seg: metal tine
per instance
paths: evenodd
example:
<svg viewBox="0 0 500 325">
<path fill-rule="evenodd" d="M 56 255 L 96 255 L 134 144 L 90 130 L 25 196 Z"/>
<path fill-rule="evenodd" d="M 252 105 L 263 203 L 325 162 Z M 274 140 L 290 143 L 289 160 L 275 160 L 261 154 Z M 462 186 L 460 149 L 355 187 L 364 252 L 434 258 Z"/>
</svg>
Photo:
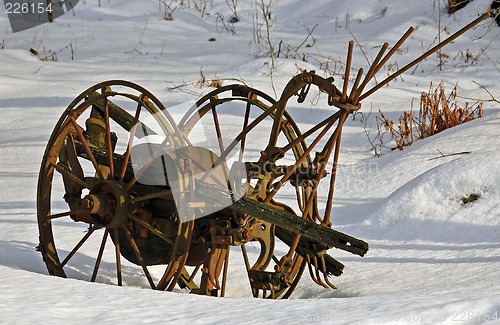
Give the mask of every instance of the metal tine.
<svg viewBox="0 0 500 325">
<path fill-rule="evenodd" d="M 335 285 L 329 281 L 329 277 L 326 273 L 324 277 L 326 283 L 327 283 L 329 287 L 333 289 L 337 289 L 336 285 Z"/>
<path fill-rule="evenodd" d="M 218 282 L 215 278 L 214 273 L 213 275 L 211 271 L 208 276 L 208 278 L 212 286 L 216 289 L 220 289 Z"/>
<path fill-rule="evenodd" d="M 229 249 L 227 249 L 225 253 L 224 266 L 222 278 L 222 282 L 223 281 L 220 293 L 220 296 L 223 297 L 225 296 L 226 285 L 227 277 L 228 266 L 229 258 Z"/>
<path fill-rule="evenodd" d="M 217 289 L 219 289 L 221 288 L 220 283 L 218 279 L 224 263 L 226 260 L 227 251 L 226 249 L 218 248 L 220 251 L 218 259 L 216 264 L 215 271 L 215 276 L 217 277 L 216 279 Z"/>
<path fill-rule="evenodd" d="M 321 256 L 318 256 L 318 260 L 319 258 L 321 269 L 320 267 L 321 272 L 325 273 L 325 275 L 327 271 L 326 266 L 326 265 L 323 255 L 319 255 Z"/>
<path fill-rule="evenodd" d="M 319 257 L 321 266 L 321 270 L 323 273 L 325 282 L 326 282 L 329 287 L 333 289 L 337 289 L 337 288 L 334 284 L 329 281 L 329 275 L 327 274 L 326 265 L 323 254 L 322 256 Z"/>
<path fill-rule="evenodd" d="M 349 98 L 349 101 L 352 102 L 356 90 L 359 86 L 364 70 L 365 69 L 361 68 L 358 71 L 358 73 L 354 84 L 353 85 Z"/>
<path fill-rule="evenodd" d="M 374 71 L 378 65 L 389 45 L 386 41 L 382 46 L 377 56 L 370 67 L 368 72 L 365 77 L 361 85 L 358 89 L 357 88 L 353 97 L 353 103 L 357 103 L 360 96 L 366 86 L 373 77 L 374 75 Z"/>
<path fill-rule="evenodd" d="M 437 51 L 443 47 L 450 43 L 470 29 L 482 21 L 490 17 L 492 13 L 487 12 L 482 15 L 461 29 L 450 36 L 448 38 L 420 56 L 379 83 L 361 96 L 359 97 L 359 101 L 363 100 L 399 76 Z"/>
<path fill-rule="evenodd" d="M 319 283 L 319 284 L 325 288 L 328 288 L 328 284 L 327 286 L 321 279 L 319 272 L 320 271 L 318 265 L 317 258 L 315 255 L 312 260 L 313 260 L 314 264 L 313 264 L 315 268 L 316 272 L 316 276 Z"/>
<path fill-rule="evenodd" d="M 214 287 L 219 290 L 220 288 L 219 281 L 218 283 L 218 278 L 216 275 L 216 269 L 210 265 L 208 275 L 209 280 Z M 216 261 L 217 265 L 220 258 L 220 250 L 218 249 L 214 249 L 213 254 L 213 258 L 215 258 L 217 262 Z"/>
<path fill-rule="evenodd" d="M 311 278 L 316 284 L 321 285 L 320 283 L 314 274 L 313 270 L 312 269 L 311 260 L 309 255 L 307 255 L 307 258 L 306 258 L 308 266 L 309 273 Z"/>
<path fill-rule="evenodd" d="M 217 277 L 214 277 L 213 281 L 214 280 L 213 282 L 212 280 L 212 283 L 215 288 L 215 289 L 220 290 L 221 288 L 219 281 Z"/>
<path fill-rule="evenodd" d="M 219 279 L 220 274 L 222 269 L 223 264 L 225 260 L 225 250 L 220 248 L 217 248 L 217 250 L 219 250 L 217 261 L 214 272 L 214 277 L 216 285 L 216 289 L 220 290 L 221 289 L 221 285 Z"/>
<path fill-rule="evenodd" d="M 406 40 L 414 30 L 414 28 L 410 27 L 407 31 L 393 47 L 384 57 L 375 68 L 373 71 L 373 77 L 379 71 L 396 52 Z M 352 102 L 357 91 L 363 70 L 363 68 L 359 69 L 355 84 L 353 86 L 349 99 Z"/>
<path fill-rule="evenodd" d="M 375 69 L 373 73 L 374 76 L 387 62 L 396 52 L 407 39 L 411 34 L 414 30 L 415 29 L 411 26 L 407 31 L 400 39 L 385 56 L 380 62 Z"/>
<path fill-rule="evenodd" d="M 341 102 L 345 102 L 347 97 L 348 85 L 352 60 L 352 59 L 354 43 L 352 40 L 349 42 L 348 51 L 346 65 L 344 77 L 343 89 L 342 94 Z"/>
<path fill-rule="evenodd" d="M 320 282 L 316 277 L 316 276 L 313 271 L 312 268 L 311 264 L 309 263 L 308 262 L 308 267 L 311 279 L 318 285 L 322 286 Z"/>
</svg>

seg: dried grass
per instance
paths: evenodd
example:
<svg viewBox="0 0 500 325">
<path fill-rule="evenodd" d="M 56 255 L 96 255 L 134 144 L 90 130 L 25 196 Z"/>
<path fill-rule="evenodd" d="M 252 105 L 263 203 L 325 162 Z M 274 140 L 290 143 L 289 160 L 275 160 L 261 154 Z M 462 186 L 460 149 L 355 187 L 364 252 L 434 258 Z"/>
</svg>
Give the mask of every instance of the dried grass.
<svg viewBox="0 0 500 325">
<path fill-rule="evenodd" d="M 219 77 L 215 76 L 214 79 L 207 79 L 203 73 L 203 71 L 200 71 L 200 78 L 195 82 L 196 86 L 201 87 L 220 88 L 223 86 L 222 82 Z"/>
<path fill-rule="evenodd" d="M 411 145 L 417 139 L 423 139 L 443 131 L 447 129 L 467 122 L 477 118 L 481 118 L 483 114 L 482 102 L 480 101 L 471 106 L 467 101 L 463 107 L 459 106 L 457 99 L 457 84 L 447 96 L 442 82 L 434 89 L 431 82 L 428 92 L 421 92 L 420 103 L 418 116 L 415 116 L 412 111 L 404 111 L 397 124 L 386 117 L 380 112 L 378 119 L 382 127 L 388 132 L 396 144 L 396 148 L 402 150 L 404 146 Z"/>
</svg>

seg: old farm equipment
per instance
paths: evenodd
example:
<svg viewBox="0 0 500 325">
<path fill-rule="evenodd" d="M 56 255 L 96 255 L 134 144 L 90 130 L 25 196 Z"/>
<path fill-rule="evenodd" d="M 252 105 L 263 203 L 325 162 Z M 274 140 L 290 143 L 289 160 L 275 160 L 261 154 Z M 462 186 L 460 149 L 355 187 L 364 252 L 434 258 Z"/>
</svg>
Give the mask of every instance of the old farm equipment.
<svg viewBox="0 0 500 325">
<path fill-rule="evenodd" d="M 49 139 L 40 170 L 37 198 L 40 249 L 50 274 L 118 284 L 129 283 L 148 284 L 154 289 L 171 291 L 177 286 L 202 295 L 223 296 L 233 278 L 248 277 L 249 289 L 255 297 L 286 298 L 294 291 L 306 267 L 315 283 L 324 287 L 334 287 L 328 277 L 342 275 L 344 266 L 326 252 L 334 247 L 363 257 L 368 249 L 368 243 L 332 229 L 331 215 L 337 164 L 343 124 L 350 113 L 359 109 L 363 99 L 488 16 L 485 14 L 375 87 L 363 93 L 368 83 L 411 33 L 412 28 L 384 56 L 389 44 L 384 44 L 365 77 L 360 69 L 350 90 L 348 86 L 353 44 L 349 44 L 343 87 L 339 89 L 333 85 L 333 79 L 325 79 L 312 72 L 303 72 L 292 78 L 277 101 L 263 92 L 243 85 L 230 85 L 214 90 L 200 99 L 178 119 L 149 91 L 131 82 L 116 80 L 94 85 L 77 97 L 64 112 Z M 339 108 L 305 132 L 301 131 L 286 107 L 292 96 L 302 103 L 313 85 L 326 95 L 329 105 Z M 229 261 L 229 251 L 239 252 Z M 107 244 L 114 249 L 105 249 Z"/>
</svg>

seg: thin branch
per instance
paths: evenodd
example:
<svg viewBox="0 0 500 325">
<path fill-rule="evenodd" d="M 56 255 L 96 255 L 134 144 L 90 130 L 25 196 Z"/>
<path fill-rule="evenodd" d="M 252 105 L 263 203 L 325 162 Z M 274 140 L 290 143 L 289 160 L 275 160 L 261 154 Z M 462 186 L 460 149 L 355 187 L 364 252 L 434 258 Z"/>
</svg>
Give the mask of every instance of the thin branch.
<svg viewBox="0 0 500 325">
<path fill-rule="evenodd" d="M 431 161 L 437 159 L 453 156 L 460 155 L 470 154 L 473 152 L 468 151 L 460 152 L 449 154 L 443 154 L 438 148 L 437 151 L 442 155 L 440 156 L 428 159 L 428 161 Z"/>
<path fill-rule="evenodd" d="M 361 45 L 355 36 L 349 28 L 347 28 L 347 29 L 356 43 L 356 44 L 361 51 L 369 67 L 370 66 L 372 65 L 372 64 L 367 56 L 365 51 L 363 49 Z M 376 79 L 376 77 L 374 77 L 375 84 L 376 83 L 378 83 Z"/>
<path fill-rule="evenodd" d="M 500 101 L 498 101 L 486 87 L 482 85 L 475 81 L 472 82 L 478 85 L 478 86 L 484 90 L 491 96 L 491 100 L 488 101 L 492 101 L 496 102 L 500 104 Z"/>
<path fill-rule="evenodd" d="M 297 51 L 306 43 L 310 36 L 311 37 L 312 37 L 314 42 L 315 42 L 315 38 L 312 35 L 312 34 L 314 31 L 319 25 L 320 24 L 316 24 L 310 31 L 308 28 L 308 34 L 304 40 L 295 50 L 296 51 Z"/>
<path fill-rule="evenodd" d="M 500 104 L 500 100 L 496 99 L 490 91 L 484 86 L 475 81 L 472 82 L 478 85 L 478 86 L 484 90 L 490 95 L 491 99 L 481 99 L 469 97 L 467 97 L 456 95 L 456 98 L 458 98 L 466 100 L 473 100 L 477 102 L 495 102 L 499 104 Z"/>
</svg>

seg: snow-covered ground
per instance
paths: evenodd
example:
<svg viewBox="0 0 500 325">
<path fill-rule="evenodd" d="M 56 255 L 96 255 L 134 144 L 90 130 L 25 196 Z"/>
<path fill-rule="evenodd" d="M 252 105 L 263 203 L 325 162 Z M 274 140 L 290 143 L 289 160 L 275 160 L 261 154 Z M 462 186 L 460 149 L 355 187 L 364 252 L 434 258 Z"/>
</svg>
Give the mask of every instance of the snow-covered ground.
<svg viewBox="0 0 500 325">
<path fill-rule="evenodd" d="M 395 43 L 411 24 L 417 30 L 377 76 L 379 81 L 436 43 L 440 23 L 443 39 L 487 10 L 490 0 L 477 0 L 451 17 L 445 13 L 444 4 L 434 0 L 280 0 L 271 5 L 271 38 L 276 50 L 282 40 L 281 53 L 273 72 L 265 44 L 254 44 L 256 3 L 249 0 L 237 1 L 239 22 L 234 25 L 234 34 L 224 28 L 232 14 L 227 1 L 195 1 L 207 4 L 205 14 L 173 0 L 173 20 L 165 21 L 163 1 L 102 0 L 80 1 L 74 11 L 58 18 L 56 22 L 13 34 L 3 8 L 0 15 L 0 269 L 0 323 L 176 323 L 197 324 L 226 323 L 313 323 L 336 324 L 360 323 L 461 324 L 500 323 L 500 107 L 496 98 L 500 98 L 500 29 L 491 18 L 442 50 L 447 57 L 441 70 L 435 55 L 363 102 L 362 114 L 347 120 L 344 132 L 334 209 L 334 228 L 370 243 L 370 250 L 364 258 L 332 250 L 332 254 L 347 266 L 343 276 L 333 279 L 338 290 L 321 289 L 305 274 L 291 300 L 268 301 L 249 298 L 247 278 L 233 279 L 227 298 L 212 298 L 176 292 L 161 292 L 145 289 L 141 282 L 122 287 L 48 276 L 37 247 L 36 188 L 39 166 L 48 137 L 64 108 L 84 89 L 103 80 L 126 79 L 143 85 L 170 107 L 194 99 L 208 90 L 195 85 L 201 70 L 208 79 L 218 77 L 227 85 L 237 79 L 271 94 L 278 93 L 300 67 L 325 74 L 326 62 L 339 87 L 349 39 L 356 38 L 353 68 L 367 67 L 367 60 L 373 60 L 383 42 Z M 443 81 L 449 91 L 457 82 L 459 96 L 484 100 L 484 117 L 417 142 L 401 151 L 384 150 L 382 157 L 375 157 L 365 132 L 369 129 L 372 140 L 376 133 L 376 111 L 396 120 L 415 98 L 415 108 L 421 92 Z M 297 122 L 306 128 L 316 115 L 329 109 L 324 97 L 316 105 L 289 103 Z M 461 199 L 474 193 L 478 200 L 464 205 Z M 470 153 L 432 159 L 461 151 Z M 296 53 L 285 48 L 296 48 L 305 41 Z M 38 51 L 38 57 L 31 54 L 30 48 Z M 81 251 L 93 256 L 96 251 Z"/>
</svg>

